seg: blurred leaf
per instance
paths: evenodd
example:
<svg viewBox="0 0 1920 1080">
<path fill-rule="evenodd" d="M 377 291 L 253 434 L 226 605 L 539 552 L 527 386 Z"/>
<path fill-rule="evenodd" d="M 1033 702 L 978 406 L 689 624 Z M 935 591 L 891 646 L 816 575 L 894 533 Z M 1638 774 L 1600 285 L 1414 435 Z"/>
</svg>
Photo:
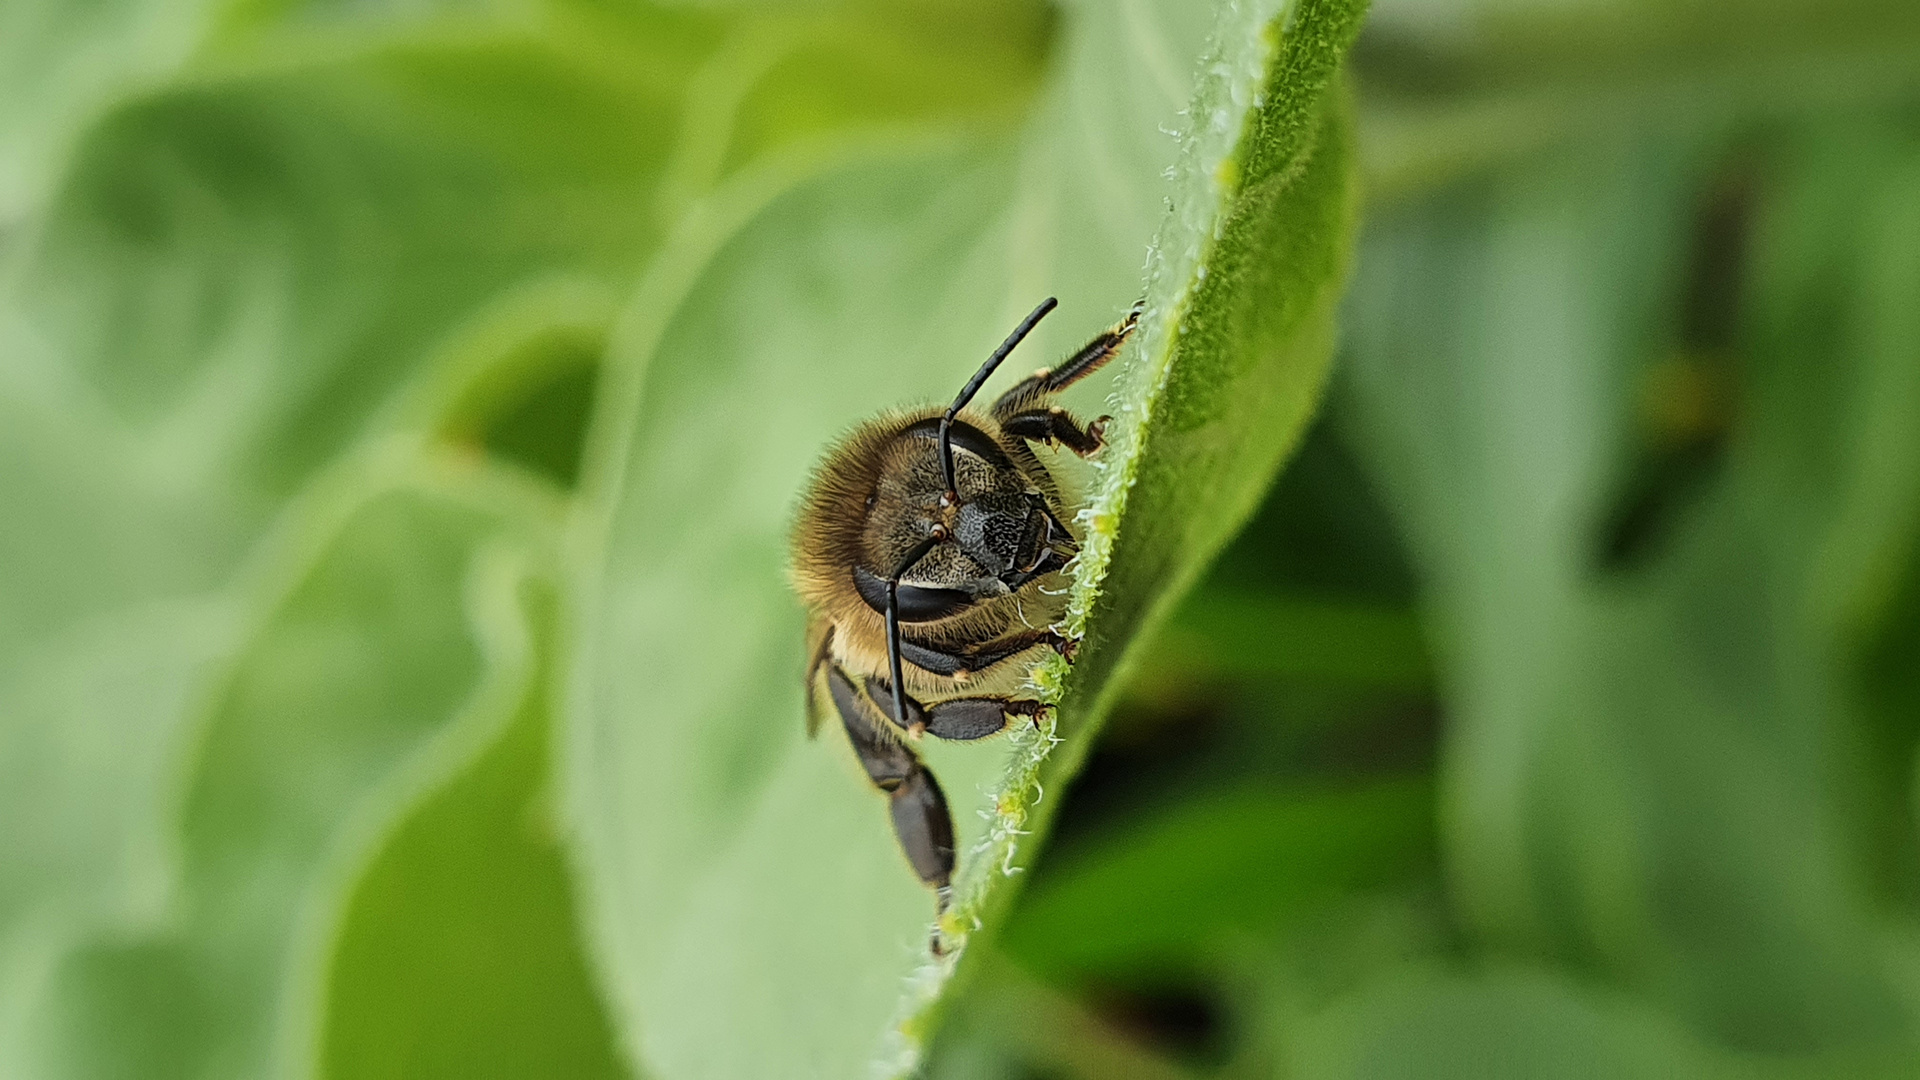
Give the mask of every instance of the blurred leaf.
<svg viewBox="0 0 1920 1080">
<path fill-rule="evenodd" d="M 1284 1074 L 1308 1080 L 1419 1078 L 1423 1080 L 1491 1080 L 1547 1077 L 1610 1080 L 1747 1075 L 1712 1067 L 1714 1059 L 1682 1030 L 1658 1014 L 1627 1002 L 1583 991 L 1556 977 L 1523 970 L 1499 969 L 1474 977 L 1450 977 L 1414 970 L 1307 1018 L 1284 1016 L 1278 1023 L 1293 1031 Z"/>
<path fill-rule="evenodd" d="M 1454 192 L 1385 222 L 1367 245 L 1355 298 L 1355 385 L 1366 410 L 1374 455 L 1434 583 L 1455 723 L 1442 774 L 1444 847 L 1465 920 L 1489 940 L 1600 969 L 1738 1048 L 1815 1051 L 1879 1045 L 1910 1035 L 1888 963 L 1886 928 L 1864 888 L 1863 835 L 1852 809 L 1859 727 L 1836 668 L 1835 603 L 1866 584 L 1867 559 L 1822 565 L 1823 549 L 1859 550 L 1887 534 L 1844 529 L 1836 497 L 1895 469 L 1882 454 L 1912 406 L 1883 401 L 1914 352 L 1862 353 L 1830 314 L 1872 312 L 1872 299 L 1845 294 L 1832 265 L 1780 242 L 1783 236 L 1819 237 L 1829 260 L 1858 258 L 1832 226 L 1805 219 L 1804 179 L 1786 173 L 1758 231 L 1734 427 L 1723 474 L 1677 512 L 1664 549 L 1629 576 L 1596 577 L 1589 560 L 1606 480 L 1626 450 L 1634 378 L 1677 332 L 1659 297 L 1678 295 L 1690 204 L 1717 140 L 1642 139 L 1564 153 L 1514 175 Z M 1860 177 L 1890 194 L 1908 175 L 1826 153 L 1827 178 Z M 1814 202 L 1847 218 L 1880 200 Z M 1852 219 L 1877 232 L 1888 217 Z"/>
<path fill-rule="evenodd" d="M 1180 670 L 1189 677 L 1273 676 L 1414 688 L 1427 684 L 1429 665 L 1416 615 L 1410 610 L 1382 605 L 1282 597 L 1214 589 L 1193 594 L 1155 638 L 1154 667 Z"/>
<path fill-rule="evenodd" d="M 492 365 L 495 376 L 471 387 L 442 419 L 442 437 L 512 462 L 569 489 L 577 482 L 586 425 L 598 385 L 600 360 L 605 346 L 604 325 L 597 322 L 571 327 L 558 326 L 530 341 L 511 362 Z"/>
<path fill-rule="evenodd" d="M 1162 173 L 1177 149 L 1156 134 L 1186 97 L 1203 27 L 1189 5 L 1095 7 L 1073 12 L 1059 76 L 1018 150 L 964 142 L 892 151 L 777 196 L 779 176 L 715 202 L 638 298 L 615 351 L 624 365 L 589 460 L 588 490 L 605 510 L 578 593 L 588 602 L 569 771 L 571 804 L 584 837 L 592 913 L 621 1009 L 637 1032 L 648 1066 L 663 1076 L 847 1075 L 909 1067 L 928 1019 L 888 1031 L 933 998 L 949 964 L 926 965 L 925 921 L 932 903 L 903 864 L 881 806 L 843 747 L 800 738 L 801 619 L 782 582 L 787 511 L 816 447 L 860 415 L 915 394 L 946 393 L 1036 297 L 1055 292 L 1066 304 L 1032 352 L 1062 351 L 1106 324 L 1139 293 L 1133 270 L 1161 212 Z M 1063 729 L 1089 727 L 1097 691 L 1141 617 L 1190 578 L 1250 508 L 1309 411 L 1320 381 L 1350 208 L 1339 124 L 1324 132 L 1319 95 L 1354 23 L 1351 8 L 1306 5 L 1298 29 L 1270 52 L 1264 12 L 1230 15 L 1186 151 L 1186 193 L 1163 237 L 1144 344 L 1152 362 L 1130 361 L 1100 529 L 1109 545 L 1131 480 L 1143 536 L 1123 531 L 1112 555 L 1117 590 L 1096 618 Z M 963 856 L 952 940 L 993 900 L 1048 739 L 1025 730 L 1013 736 L 1014 776 L 998 785 L 988 747 L 931 746 L 927 756 L 957 806 Z M 1063 784 L 1076 754 L 1048 766 Z M 969 796 L 1005 784 L 1006 798 Z M 921 971 L 902 1005 L 902 980 Z"/>
<path fill-rule="evenodd" d="M 423 427 L 454 384 L 495 358 L 551 320 L 591 321 L 592 284 L 519 290 L 515 279 L 555 274 L 548 234 L 574 211 L 611 212 L 641 195 L 620 167 L 644 168 L 647 139 L 624 137 L 636 99 L 594 100 L 595 79 L 569 71 L 554 48 L 522 40 L 377 47 L 266 72 L 230 73 L 126 103 L 89 133 L 47 220 L 35 223 L 25 260 L 11 260 L 0 328 L 0 495 L 8 509 L 0 531 L 0 808 L 0 940 L 7 943 L 0 1015 L 18 1017 L 72 938 L 117 921 L 150 922 L 168 889 L 171 781 L 209 665 L 228 656 L 264 599 L 242 565 L 290 494 L 370 427 Z M 555 114 L 503 124 L 513 92 L 540 93 L 600 124 L 600 145 L 570 157 L 530 140 L 558 125 Z M 488 323 L 474 315 L 498 290 L 518 309 Z M 518 242 L 496 236 L 493 214 L 525 220 Z M 483 323 L 469 340 L 445 343 L 469 319 Z M 555 168 L 595 168 L 588 184 Z M 507 97 L 482 99 L 474 91 L 492 83 Z M 487 182 L 530 187 L 521 194 L 485 188 Z M 0 1019 L 0 1042 L 24 1024 Z"/>
<path fill-rule="evenodd" d="M 50 0 L 13 0 L 0 6 L 0 253 L 4 253 L 9 234 L 30 218 L 55 182 L 73 138 L 82 125 L 118 95 L 172 70 L 189 56 L 205 25 L 208 5 L 198 0 L 116 0 L 106 3 L 73 4 Z"/>
<path fill-rule="evenodd" d="M 1818 1080 L 1841 1077 L 1874 1080 L 1912 1075 L 1912 1058 L 1895 1050 L 1868 1048 L 1849 1053 L 1785 1057 L 1735 1053 L 1708 1043 L 1642 1001 L 1545 971 L 1498 963 L 1471 973 L 1446 972 L 1431 965 L 1414 964 L 1322 1010 L 1305 1013 L 1284 1008 L 1272 1021 L 1290 1034 L 1281 1057 L 1285 1074 L 1308 1080 L 1393 1080 L 1397 1078 L 1494 1080 L 1543 1077 L 1621 1080 L 1685 1077 L 1712 1080 Z"/>
<path fill-rule="evenodd" d="M 242 496 L 278 500 L 363 432 L 368 421 L 487 303 L 562 277 L 579 289 L 618 287 L 664 228 L 650 198 L 672 154 L 681 87 L 658 57 L 638 56 L 652 76 L 616 75 L 579 62 L 562 42 L 502 32 L 475 40 L 380 42 L 342 57 L 307 58 L 204 79 L 127 104 L 88 134 L 24 271 L 26 293 L 70 363 L 121 421 L 141 432 L 181 425 L 175 468 L 239 485 Z M 654 17 L 660 37 L 693 37 L 685 18 Z"/>
<path fill-rule="evenodd" d="M 540 659 L 509 724 L 477 760 L 411 811 L 382 847 L 352 892 L 341 926 L 328 984 L 320 1075 L 342 1079 L 379 1077 L 624 1077 L 576 935 L 571 881 L 552 828 L 548 763 L 553 600 L 537 592 L 528 598 Z"/>
<path fill-rule="evenodd" d="M 1396 199 L 1561 148 L 1595 132 L 1644 130 L 1649 124 L 1683 129 L 1707 118 L 1764 117 L 1817 126 L 1830 117 L 1910 98 L 1920 87 L 1920 13 L 1906 0 L 1741 0 L 1581 0 L 1544 4 L 1523 0 L 1389 0 L 1380 4 L 1354 56 L 1363 107 L 1359 142 L 1369 198 Z"/>
<path fill-rule="evenodd" d="M 162 920 L 111 940 L 100 940 L 70 955 L 51 975 L 22 1074 L 192 1076 L 298 1071 L 314 1021 L 317 971 L 349 870 L 400 799 L 500 723 L 523 691 L 528 660 L 514 594 L 521 565 L 536 559 L 541 538 L 494 508 L 516 503 L 509 493 L 430 474 L 414 484 L 366 483 L 364 500 L 344 508 L 320 507 L 314 550 L 290 550 L 284 596 L 254 631 L 208 703 L 199 753 L 186 766 L 178 810 L 178 887 Z"/>
<path fill-rule="evenodd" d="M 1336 377 L 1325 402 L 1263 502 L 1211 567 L 1199 592 L 1255 594 L 1293 599 L 1377 604 L 1410 610 L 1418 592 L 1413 567 L 1394 522 L 1353 450 L 1347 408 Z"/>
<path fill-rule="evenodd" d="M 1275 790 L 1269 785 L 1202 794 L 1131 821 L 1113 822 L 1101 843 L 1081 845 L 1071 862 L 1050 862 L 1008 925 L 1004 947 L 1013 958 L 1053 979 L 1091 975 L 1111 977 L 1178 969 L 1229 947 L 1241 937 L 1266 935 L 1310 906 L 1419 875 L 1431 865 L 1433 845 L 1431 781 L 1420 778 L 1321 790 Z"/>
<path fill-rule="evenodd" d="M 727 11 L 582 5 L 260 5 L 227 9 L 188 74 L 100 108 L 71 158 L 45 166 L 57 189 L 0 249 L 6 263 L 0 314 L 0 675 L 0 1063 L 17 1059 L 43 989 L 78 943 L 109 932 L 87 955 L 107 955 L 162 917 L 174 875 L 176 777 L 211 675 L 229 664 L 277 586 L 244 569 L 310 543 L 311 505 L 353 501 L 359 459 L 437 435 L 568 478 L 578 443 L 564 381 L 596 366 L 617 298 L 691 199 L 765 156 L 805 156 L 825 138 L 923 121 L 972 122 L 1016 107 L 1030 95 L 1045 45 L 1043 17 L 1028 3 Z M 245 1008 L 182 1028 L 188 1058 L 219 1040 L 258 1041 L 263 1020 Z M 419 690 L 460 672 L 425 664 L 408 687 Z M 275 1040 L 315 1020 L 290 1006 Z M 33 36 L 5 41 L 6 52 L 52 47 Z M 126 1048 L 100 1038 L 101 1063 Z M 24 2 L 0 17 L 39 18 Z M 0 159 L 14 134 L 0 119 Z M 788 106 L 827 99 L 840 111 Z M 310 686 L 318 709 L 331 688 Z"/>
<path fill-rule="evenodd" d="M 1830 719 L 1840 780 L 1833 791 L 1840 809 L 1853 817 L 1855 855 L 1867 855 L 1870 877 L 1911 916 L 1920 913 L 1920 847 L 1914 843 L 1911 761 L 1920 741 L 1920 712 L 1884 707 L 1897 701 L 1899 677 L 1873 673 L 1874 649 L 1898 648 L 1901 592 L 1920 545 L 1920 323 L 1912 299 L 1920 288 L 1920 219 L 1912 195 L 1920 178 L 1920 132 L 1902 119 L 1833 126 L 1786 143 L 1776 168 L 1778 192 L 1755 233 L 1753 387 L 1744 403 L 1753 428 L 1753 467 L 1767 483 L 1780 544 L 1792 554 L 1789 583 L 1801 592 L 1801 641 Z M 1910 650 L 1897 668 L 1912 687 L 1920 656 Z"/>
<path fill-rule="evenodd" d="M 1421 689 L 1431 682 L 1431 664 L 1413 603 L 1415 592 L 1413 570 L 1388 513 L 1337 429 L 1340 397 L 1336 388 L 1261 504 L 1195 588 L 1159 628 L 1129 679 L 1129 693 L 1169 703 L 1183 695 L 1191 704 L 1230 683 L 1277 680 Z"/>
<path fill-rule="evenodd" d="M 1000 1080 L 1007 1077 L 1047 1076 L 1086 1080 L 1190 1080 L 1198 1073 L 1157 1054 L 1107 1019 L 1091 1013 L 1084 1002 L 1036 981 L 987 945 L 965 1007 L 941 1030 L 937 1047 L 924 1072 L 925 1080 Z"/>
<path fill-rule="evenodd" d="M 1397 71 L 1381 70 L 1400 85 L 1455 90 L 1530 83 L 1589 88 L 1611 84 L 1648 84 L 1788 64 L 1877 49 L 1897 55 L 1920 44 L 1920 14 L 1898 0 L 1843 0 L 1811 5 L 1800 0 L 1746 0 L 1736 21 L 1727 18 L 1728 9 L 1716 0 L 1575 0 L 1546 6 L 1526 0 L 1383 0 L 1369 36 L 1371 41 L 1397 43 L 1403 64 Z M 1870 63 L 1857 70 L 1877 73 Z"/>
</svg>

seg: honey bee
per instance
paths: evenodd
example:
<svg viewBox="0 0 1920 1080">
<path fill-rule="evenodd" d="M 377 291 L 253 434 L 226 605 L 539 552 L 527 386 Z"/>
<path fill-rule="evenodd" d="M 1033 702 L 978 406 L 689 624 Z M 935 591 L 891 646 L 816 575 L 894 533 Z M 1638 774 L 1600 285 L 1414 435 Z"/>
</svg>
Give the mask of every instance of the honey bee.
<svg viewBox="0 0 1920 1080">
<path fill-rule="evenodd" d="M 975 740 L 1000 733 L 1014 717 L 1038 719 L 1046 706 L 1019 693 L 1031 665 L 1015 662 L 1045 647 L 1071 659 L 1074 645 L 1049 625 L 1062 611 L 1058 575 L 1079 550 L 1060 485 L 1033 446 L 1061 446 L 1085 458 L 1102 448 L 1108 416 L 1085 425 L 1052 401 L 1055 394 L 1099 369 L 1113 357 L 1136 326 L 1140 307 L 1055 367 L 1038 370 L 1003 393 L 983 415 L 966 409 L 990 375 L 1058 301 L 1049 297 L 1026 317 L 967 382 L 950 406 L 888 412 L 859 426 L 832 447 L 811 477 L 793 535 L 792 578 L 810 613 L 806 689 L 808 735 L 819 727 L 821 683 L 870 781 L 889 796 L 893 827 L 908 861 L 945 910 L 955 863 L 954 828 L 942 789 L 910 744 L 926 733 L 947 740 Z"/>
</svg>

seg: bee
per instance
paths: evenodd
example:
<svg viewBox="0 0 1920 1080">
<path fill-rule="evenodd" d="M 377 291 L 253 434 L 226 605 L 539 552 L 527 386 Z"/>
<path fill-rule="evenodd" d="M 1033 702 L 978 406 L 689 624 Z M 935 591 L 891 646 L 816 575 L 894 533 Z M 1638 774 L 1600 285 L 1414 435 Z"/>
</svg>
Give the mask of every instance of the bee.
<svg viewBox="0 0 1920 1080">
<path fill-rule="evenodd" d="M 871 783 L 889 796 L 893 829 L 912 869 L 936 894 L 936 914 L 945 909 L 955 864 L 954 829 L 944 793 L 912 745 L 924 735 L 950 740 L 975 740 L 998 734 L 1019 716 L 1037 723 L 1046 706 L 1019 693 L 1035 650 L 1051 649 L 1071 660 L 1074 645 L 1050 626 L 1062 611 L 1058 576 L 1079 549 L 1058 481 L 1034 446 L 1061 447 L 1085 458 L 1101 450 L 1109 416 L 1084 424 L 1053 402 L 1054 395 L 1101 368 L 1115 355 L 1137 324 L 1141 306 L 1055 367 L 1039 369 L 1000 395 L 984 415 L 967 409 L 984 382 L 1058 301 L 1049 297 L 1024 319 L 966 383 L 950 406 L 887 412 L 858 426 L 830 449 L 811 477 L 793 534 L 792 579 L 809 613 L 806 691 L 808 734 L 818 730 L 823 689 Z"/>
</svg>

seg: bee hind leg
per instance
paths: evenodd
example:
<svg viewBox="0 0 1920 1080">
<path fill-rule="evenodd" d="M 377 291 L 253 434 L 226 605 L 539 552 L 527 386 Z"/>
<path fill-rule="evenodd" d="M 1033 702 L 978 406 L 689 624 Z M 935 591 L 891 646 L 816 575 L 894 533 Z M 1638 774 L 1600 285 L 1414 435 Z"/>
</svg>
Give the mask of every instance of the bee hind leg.
<svg viewBox="0 0 1920 1080">
<path fill-rule="evenodd" d="M 838 666 L 828 669 L 829 690 L 855 753 L 873 784 L 889 795 L 892 821 L 900 846 L 921 881 L 938 891 L 942 910 L 955 863 L 954 829 L 945 797 L 936 780 L 912 749 L 895 738 L 876 729 L 859 703 L 859 693 Z"/>
</svg>

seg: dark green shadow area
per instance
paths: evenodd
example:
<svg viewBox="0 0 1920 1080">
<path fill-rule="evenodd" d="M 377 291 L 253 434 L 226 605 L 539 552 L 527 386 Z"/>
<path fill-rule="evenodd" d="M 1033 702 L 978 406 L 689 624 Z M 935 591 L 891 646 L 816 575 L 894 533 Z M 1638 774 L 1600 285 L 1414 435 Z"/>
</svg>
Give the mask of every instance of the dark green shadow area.
<svg viewBox="0 0 1920 1080">
<path fill-rule="evenodd" d="M 584 436 L 598 379 L 598 351 L 584 352 L 589 346 L 581 344 L 582 353 L 536 385 L 488 421 L 480 434 L 481 443 L 491 452 L 538 473 L 569 489 L 577 482 Z"/>
<path fill-rule="evenodd" d="M 438 437 L 469 452 L 480 453 L 527 471 L 568 491 L 575 487 L 579 476 L 585 436 L 599 382 L 601 364 L 606 346 L 606 326 L 598 320 L 574 318 L 537 329 L 499 349 L 483 370 L 456 394 L 436 424 Z"/>
</svg>

